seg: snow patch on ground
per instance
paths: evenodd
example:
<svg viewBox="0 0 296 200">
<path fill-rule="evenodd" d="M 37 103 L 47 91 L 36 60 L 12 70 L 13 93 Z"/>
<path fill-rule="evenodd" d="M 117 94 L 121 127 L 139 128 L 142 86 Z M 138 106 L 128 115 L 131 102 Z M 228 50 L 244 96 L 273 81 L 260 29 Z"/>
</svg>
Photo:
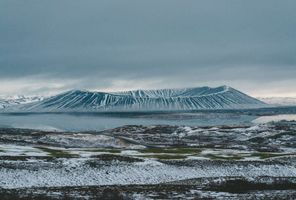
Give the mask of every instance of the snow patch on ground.
<svg viewBox="0 0 296 200">
<path fill-rule="evenodd" d="M 0 156 L 45 156 L 49 155 L 45 152 L 36 148 L 29 146 L 24 146 L 8 144 L 0 144 Z"/>
<path fill-rule="evenodd" d="M 254 123 L 262 123 L 260 124 L 271 122 L 278 122 L 283 120 L 290 121 L 296 121 L 296 115 L 294 114 L 284 114 L 286 115 L 282 115 L 266 116 L 260 117 L 252 121 Z"/>
<path fill-rule="evenodd" d="M 121 185 L 136 184 L 154 184 L 192 178 L 211 177 L 242 176 L 248 178 L 254 178 L 259 176 L 286 177 L 296 177 L 296 170 L 295 166 L 271 165 L 252 165 L 254 164 L 244 165 L 221 166 L 219 167 L 210 165 L 206 167 L 198 166 L 194 167 L 176 166 L 155 163 L 150 161 L 144 164 L 123 164 L 108 166 L 103 166 L 99 168 L 92 168 L 82 164 L 85 160 L 81 159 L 66 159 L 63 164 L 66 167 L 53 169 L 47 169 L 29 170 L 23 169 L 19 170 L 3 168 L 0 169 L 0 187 L 5 188 L 43 187 L 64 186 L 76 186 L 99 185 L 112 185 L 117 184 Z"/>
</svg>

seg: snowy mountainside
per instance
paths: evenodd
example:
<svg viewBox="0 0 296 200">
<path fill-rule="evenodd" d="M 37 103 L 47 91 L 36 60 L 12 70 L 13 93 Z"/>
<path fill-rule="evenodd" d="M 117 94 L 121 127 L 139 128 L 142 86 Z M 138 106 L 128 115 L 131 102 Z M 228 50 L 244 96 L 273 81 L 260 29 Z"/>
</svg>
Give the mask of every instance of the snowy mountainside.
<svg viewBox="0 0 296 200">
<path fill-rule="evenodd" d="M 221 86 L 216 88 L 204 87 L 177 89 L 145 90 L 141 90 L 121 92 L 105 93 L 107 92 L 92 92 L 88 91 L 72 90 L 35 103 L 32 103 L 15 107 L 14 110 L 19 111 L 48 112 L 68 112 L 77 111 L 81 112 L 94 111 L 157 111 L 180 110 L 193 110 L 216 109 L 230 109 L 253 108 L 263 107 L 268 105 L 239 91 L 227 86 Z"/>
<path fill-rule="evenodd" d="M 133 91 L 117 92 L 112 93 L 112 94 L 121 95 L 125 95 L 132 96 L 138 98 L 164 98 L 183 97 L 190 97 L 207 95 L 212 94 L 216 94 L 220 92 L 223 92 L 228 89 L 226 85 L 221 87 L 216 88 L 204 87 L 193 88 L 173 89 L 169 89 L 149 90 L 137 90 Z"/>
<path fill-rule="evenodd" d="M 29 103 L 36 102 L 40 101 L 44 99 L 44 97 L 40 96 L 28 96 L 20 95 L 16 95 L 14 96 L 4 96 L 0 97 L 0 108 L 4 108 L 15 105 L 25 104 Z"/>
</svg>

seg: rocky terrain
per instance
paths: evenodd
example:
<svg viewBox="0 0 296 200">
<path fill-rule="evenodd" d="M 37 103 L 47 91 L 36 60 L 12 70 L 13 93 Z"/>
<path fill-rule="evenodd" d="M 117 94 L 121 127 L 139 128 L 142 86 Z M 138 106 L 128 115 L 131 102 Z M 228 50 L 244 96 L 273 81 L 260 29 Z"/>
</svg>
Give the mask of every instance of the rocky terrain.
<svg viewBox="0 0 296 200">
<path fill-rule="evenodd" d="M 182 198 L 219 199 L 294 199 L 296 194 L 296 169 L 295 165 L 296 123 L 292 121 L 277 122 L 247 126 L 210 126 L 196 127 L 163 125 L 147 126 L 126 126 L 98 132 L 48 132 L 35 130 L 4 128 L 0 129 L 0 192 L 2 199 L 25 199 L 29 197 L 34 199 L 56 199 L 60 198 L 69 199 L 115 199 L 178 199 Z"/>
</svg>

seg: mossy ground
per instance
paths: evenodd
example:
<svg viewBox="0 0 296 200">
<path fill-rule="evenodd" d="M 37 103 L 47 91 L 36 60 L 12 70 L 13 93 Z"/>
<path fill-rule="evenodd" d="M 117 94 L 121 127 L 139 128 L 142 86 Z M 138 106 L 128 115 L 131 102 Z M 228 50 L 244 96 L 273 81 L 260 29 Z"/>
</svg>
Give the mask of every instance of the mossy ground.
<svg viewBox="0 0 296 200">
<path fill-rule="evenodd" d="M 179 155 L 175 154 L 177 155 L 163 154 L 155 154 L 153 155 L 143 155 L 140 157 L 147 158 L 154 158 L 162 160 L 166 160 L 177 159 L 184 159 L 188 157 L 183 155 Z"/>
<path fill-rule="evenodd" d="M 92 149 L 86 149 L 82 151 L 93 152 L 100 152 L 115 153 L 121 153 L 121 150 L 119 149 L 108 149 L 104 148 L 106 149 L 99 148 L 96 148 Z"/>
<path fill-rule="evenodd" d="M 72 158 L 79 157 L 78 155 L 67 152 L 69 151 L 55 149 L 44 147 L 36 147 L 39 149 L 47 153 L 51 156 L 57 158 Z"/>
<path fill-rule="evenodd" d="M 277 153 L 261 152 L 257 152 L 259 153 L 255 153 L 251 154 L 251 156 L 256 157 L 260 157 L 260 159 L 266 159 L 275 157 L 286 156 L 292 156 L 296 155 L 296 153 Z"/>
<path fill-rule="evenodd" d="M 240 160 L 244 158 L 243 156 L 239 155 L 226 155 L 228 156 L 213 154 L 207 154 L 204 156 L 213 160 Z"/>
<path fill-rule="evenodd" d="M 197 154 L 201 152 L 203 150 L 196 148 L 190 148 L 184 147 L 186 148 L 149 148 L 141 150 L 139 150 L 139 152 L 144 153 L 164 153 L 181 154 Z"/>
</svg>

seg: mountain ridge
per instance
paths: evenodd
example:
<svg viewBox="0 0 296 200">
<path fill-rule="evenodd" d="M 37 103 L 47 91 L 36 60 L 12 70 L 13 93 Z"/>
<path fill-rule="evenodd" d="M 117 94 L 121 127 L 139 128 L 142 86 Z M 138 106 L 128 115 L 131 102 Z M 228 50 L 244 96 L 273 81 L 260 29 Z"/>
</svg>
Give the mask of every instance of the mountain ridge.
<svg viewBox="0 0 296 200">
<path fill-rule="evenodd" d="M 266 104 L 235 89 L 228 86 L 213 87 L 198 87 L 174 89 L 144 90 L 137 90 L 117 92 L 96 92 L 77 90 L 71 90 L 46 99 L 39 102 L 17 106 L 14 111 L 57 112 L 77 111 L 81 112 L 96 111 L 150 111 L 195 110 L 218 109 L 230 109 L 253 108 L 264 107 Z"/>
</svg>

